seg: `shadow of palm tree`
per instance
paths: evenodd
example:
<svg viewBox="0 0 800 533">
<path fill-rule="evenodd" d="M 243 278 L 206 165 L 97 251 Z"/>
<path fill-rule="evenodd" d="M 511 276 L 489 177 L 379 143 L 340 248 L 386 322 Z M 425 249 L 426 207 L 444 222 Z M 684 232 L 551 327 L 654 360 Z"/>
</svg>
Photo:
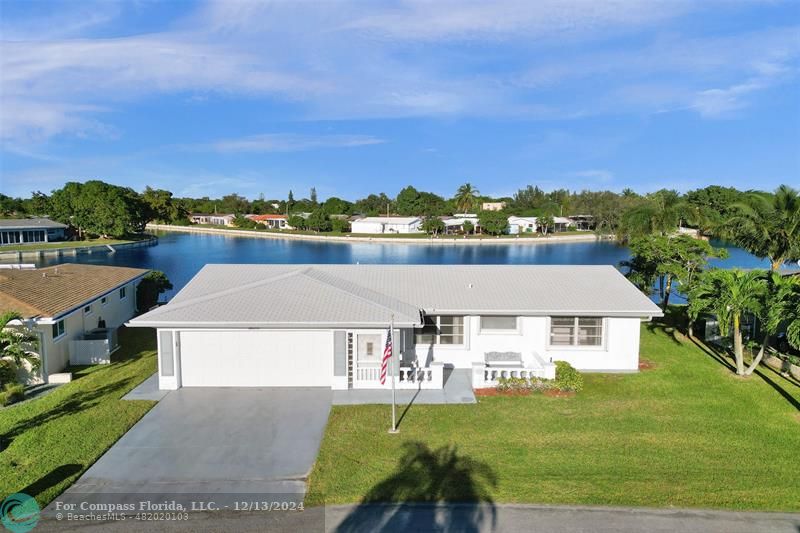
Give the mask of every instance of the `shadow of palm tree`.
<svg viewBox="0 0 800 533">
<path fill-rule="evenodd" d="M 403 445 L 404 451 L 393 474 L 373 487 L 365 496 L 361 502 L 335 530 L 339 533 L 406 530 L 410 531 L 477 532 L 488 524 L 494 529 L 496 522 L 496 509 L 490 492 L 497 484 L 497 476 L 488 464 L 459 454 L 455 446 L 445 446 L 432 450 L 422 442 L 408 442 Z"/>
<path fill-rule="evenodd" d="M 47 489 L 56 485 L 80 472 L 84 466 L 80 464 L 65 464 L 54 469 L 33 483 L 23 488 L 19 491 L 30 496 L 35 497 Z"/>
</svg>

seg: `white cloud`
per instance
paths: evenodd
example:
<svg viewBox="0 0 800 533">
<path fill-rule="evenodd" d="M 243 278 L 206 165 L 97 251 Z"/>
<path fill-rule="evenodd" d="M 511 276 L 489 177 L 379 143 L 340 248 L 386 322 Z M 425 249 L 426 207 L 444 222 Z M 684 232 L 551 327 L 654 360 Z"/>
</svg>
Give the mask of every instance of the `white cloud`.
<svg viewBox="0 0 800 533">
<path fill-rule="evenodd" d="M 276 134 L 263 134 L 234 139 L 226 139 L 195 147 L 200 149 L 209 148 L 222 153 L 255 152 L 290 152 L 324 148 L 347 148 L 379 144 L 384 143 L 384 140 L 372 136 L 362 135 L 343 135 L 339 134 L 323 135 L 307 135 L 278 133 Z"/>
</svg>

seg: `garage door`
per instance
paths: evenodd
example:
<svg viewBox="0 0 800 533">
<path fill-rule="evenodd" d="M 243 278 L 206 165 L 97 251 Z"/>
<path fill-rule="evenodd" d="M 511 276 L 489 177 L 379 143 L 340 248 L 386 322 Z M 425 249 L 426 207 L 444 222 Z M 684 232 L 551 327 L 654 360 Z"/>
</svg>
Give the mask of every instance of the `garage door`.
<svg viewBox="0 0 800 533">
<path fill-rule="evenodd" d="M 181 369 L 182 386 L 237 387 L 253 387 L 276 386 L 290 387 L 307 386 L 331 386 L 333 368 L 333 334 L 329 331 L 265 331 L 245 330 L 241 331 L 200 331 L 180 333 Z"/>
</svg>

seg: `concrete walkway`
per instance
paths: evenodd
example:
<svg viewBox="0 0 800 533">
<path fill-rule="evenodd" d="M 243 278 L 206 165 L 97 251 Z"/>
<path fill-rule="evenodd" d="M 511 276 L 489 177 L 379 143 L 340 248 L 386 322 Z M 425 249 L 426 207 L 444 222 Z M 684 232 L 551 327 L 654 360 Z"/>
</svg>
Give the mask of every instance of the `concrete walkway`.
<svg viewBox="0 0 800 533">
<path fill-rule="evenodd" d="M 526 531 L 554 533 L 590 532 L 607 533 L 798 533 L 800 529 L 800 514 L 710 511 L 699 510 L 520 505 L 408 505 L 334 506 L 326 508 L 312 508 L 303 512 L 236 512 L 192 513 L 186 521 L 141 522 L 132 520 L 96 523 L 59 521 L 49 518 L 39 524 L 37 531 L 152 531 L 179 531 L 210 532 L 214 531 L 312 533 L 322 532 L 353 533 L 381 531 L 515 533 Z"/>
<path fill-rule="evenodd" d="M 122 397 L 123 400 L 142 400 L 159 401 L 165 397 L 170 391 L 168 390 L 160 390 L 158 384 L 158 374 L 155 372 L 139 385 Z"/>
<path fill-rule="evenodd" d="M 301 502 L 305 493 L 305 481 L 317 456 L 330 408 L 331 391 L 327 388 L 183 388 L 169 393 L 95 463 L 75 484 L 47 507 L 52 512 L 57 502 L 71 503 L 84 501 L 118 503 L 173 500 L 184 502 L 203 500 L 211 493 L 220 505 L 250 498 Z"/>
<path fill-rule="evenodd" d="M 447 371 L 443 389 L 410 389 L 396 390 L 396 400 L 399 407 L 417 404 L 452 404 L 477 403 L 472 388 L 470 370 L 464 369 L 456 369 L 451 371 Z M 391 389 L 384 390 L 363 389 L 333 390 L 333 405 L 383 404 L 391 404 Z"/>
</svg>

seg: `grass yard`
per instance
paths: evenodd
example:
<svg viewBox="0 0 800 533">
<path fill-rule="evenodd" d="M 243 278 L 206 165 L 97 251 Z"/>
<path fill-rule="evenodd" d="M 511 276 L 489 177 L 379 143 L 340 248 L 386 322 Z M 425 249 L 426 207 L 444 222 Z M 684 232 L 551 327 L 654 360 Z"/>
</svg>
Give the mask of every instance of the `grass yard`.
<svg viewBox="0 0 800 533">
<path fill-rule="evenodd" d="M 718 359 L 668 327 L 642 325 L 641 358 L 654 364 L 654 368 L 637 374 L 619 375 L 585 374 L 585 389 L 574 398 L 553 398 L 542 396 L 482 398 L 477 405 L 413 405 L 401 422 L 399 435 L 388 435 L 389 406 L 334 406 L 311 481 L 307 504 L 383 501 L 479 501 L 800 511 L 800 491 L 797 466 L 800 455 L 800 386 L 763 367 L 747 380 L 735 376 Z"/>
<path fill-rule="evenodd" d="M 71 383 L 63 385 L 47 395 L 19 404 L 0 409 L 0 499 L 13 492 L 24 492 L 36 498 L 43 507 L 70 485 L 156 403 L 148 401 L 124 401 L 119 399 L 156 370 L 155 333 L 151 330 L 131 330 L 122 328 L 119 340 L 122 347 L 112 357 L 112 364 L 77 368 Z"/>
</svg>

